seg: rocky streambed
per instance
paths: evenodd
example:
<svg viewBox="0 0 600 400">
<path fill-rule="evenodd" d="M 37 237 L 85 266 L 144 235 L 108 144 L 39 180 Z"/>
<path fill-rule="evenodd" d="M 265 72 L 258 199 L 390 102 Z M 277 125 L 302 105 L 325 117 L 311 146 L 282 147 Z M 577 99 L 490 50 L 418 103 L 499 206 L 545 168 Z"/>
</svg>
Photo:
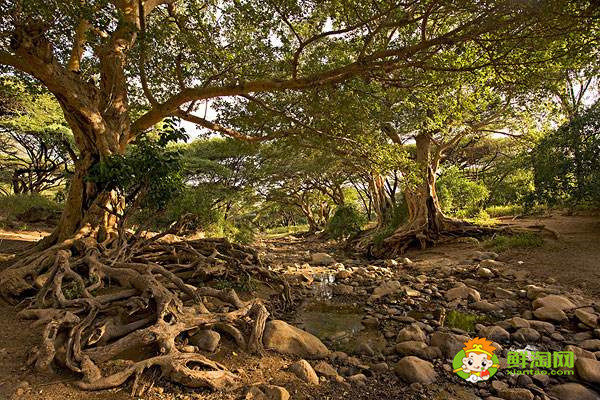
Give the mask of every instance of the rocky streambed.
<svg viewBox="0 0 600 400">
<path fill-rule="evenodd" d="M 516 400 L 551 399 L 600 399 L 600 330 L 598 323 L 600 308 L 598 300 L 567 292 L 562 287 L 551 280 L 534 284 L 517 267 L 499 262 L 496 253 L 475 251 L 469 258 L 436 266 L 407 259 L 385 260 L 370 264 L 350 259 L 337 262 L 332 256 L 314 255 L 305 264 L 281 265 L 277 270 L 288 277 L 299 297 L 295 312 L 278 316 L 289 322 L 296 335 L 293 339 L 279 338 L 281 342 L 291 341 L 297 344 L 305 340 L 322 343 L 321 351 L 310 354 L 273 345 L 265 334 L 265 346 L 297 358 L 289 370 L 308 385 L 330 382 L 347 387 L 395 385 L 404 398 L 436 397 L 445 398 L 475 398 Z M 476 337 L 485 337 L 492 342 L 501 366 L 491 380 L 474 384 L 466 381 L 453 372 L 452 360 L 468 340 Z M 573 366 L 561 369 L 572 371 L 572 375 L 558 373 L 552 368 L 535 367 L 530 375 L 510 375 L 507 370 L 509 352 L 526 352 L 528 362 L 538 352 L 573 352 Z"/>
</svg>

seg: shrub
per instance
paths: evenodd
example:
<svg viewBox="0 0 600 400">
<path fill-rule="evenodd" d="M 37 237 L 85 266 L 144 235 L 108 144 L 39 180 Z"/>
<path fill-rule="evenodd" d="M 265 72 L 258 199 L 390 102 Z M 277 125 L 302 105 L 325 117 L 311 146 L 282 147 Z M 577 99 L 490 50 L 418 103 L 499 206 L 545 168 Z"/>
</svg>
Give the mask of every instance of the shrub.
<svg viewBox="0 0 600 400">
<path fill-rule="evenodd" d="M 48 209 L 54 211 L 60 211 L 61 207 L 60 204 L 40 194 L 20 194 L 16 195 L 0 196 L 0 215 L 12 218 L 34 207 L 39 207 Z"/>
<path fill-rule="evenodd" d="M 514 248 L 528 248 L 539 247 L 543 245 L 543 238 L 539 235 L 535 233 L 520 233 L 515 235 L 499 235 L 492 238 L 485 242 L 486 247 L 492 248 L 496 251 L 503 251 Z"/>
<path fill-rule="evenodd" d="M 481 204 L 487 199 L 489 192 L 487 188 L 481 183 L 473 181 L 466 177 L 462 171 L 457 166 L 452 166 L 446 169 L 437 182 L 436 187 L 440 203 L 444 212 L 462 217 L 471 217 L 476 216 L 481 207 Z"/>
<path fill-rule="evenodd" d="M 520 215 L 524 213 L 524 207 L 520 205 L 512 204 L 508 204 L 506 205 L 499 205 L 487 207 L 485 211 L 489 214 L 488 215 L 491 217 L 511 216 Z"/>
<path fill-rule="evenodd" d="M 332 218 L 328 222 L 326 229 L 327 233 L 333 238 L 337 240 L 348 238 L 359 233 L 366 222 L 366 219 L 363 214 L 358 211 L 356 207 L 349 205 L 345 205 L 337 208 Z"/>
</svg>

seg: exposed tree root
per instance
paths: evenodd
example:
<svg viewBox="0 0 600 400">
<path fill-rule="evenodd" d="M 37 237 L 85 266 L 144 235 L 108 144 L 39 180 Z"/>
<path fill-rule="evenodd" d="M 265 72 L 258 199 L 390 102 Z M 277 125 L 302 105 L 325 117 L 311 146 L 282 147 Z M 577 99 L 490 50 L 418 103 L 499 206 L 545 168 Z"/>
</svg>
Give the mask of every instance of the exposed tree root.
<svg viewBox="0 0 600 400">
<path fill-rule="evenodd" d="M 267 281 L 282 284 L 284 298 L 291 303 L 290 290 L 286 282 L 263 267 L 255 250 L 220 239 L 197 240 L 166 244 L 150 239 L 139 239 L 132 243 L 123 242 L 99 243 L 92 238 L 83 236 L 55 245 L 43 251 L 26 255 L 0 274 L 0 293 L 5 299 L 12 300 L 27 297 L 26 306 L 20 313 L 22 317 L 35 320 L 34 324 L 45 326 L 41 343 L 31 351 L 28 363 L 40 372 L 56 366 L 63 367 L 80 374 L 83 378 L 76 384 L 83 389 L 105 389 L 120 386 L 133 377 L 133 393 L 140 395 L 154 384 L 155 379 L 165 378 L 190 387 L 206 387 L 219 390 L 234 387 L 238 379 L 223 366 L 208 359 L 188 342 L 189 337 L 201 329 L 213 329 L 226 334 L 243 350 L 260 354 L 262 350 L 262 335 L 269 312 L 259 300 L 242 301 L 233 289 L 221 290 L 205 286 L 205 282 L 217 276 L 256 275 Z M 115 371 L 105 365 L 123 354 L 141 348 L 156 349 L 148 358 Z"/>
<path fill-rule="evenodd" d="M 526 228 L 507 225 L 502 225 L 486 226 L 474 224 L 466 221 L 450 218 L 444 216 L 435 226 L 435 230 L 427 224 L 412 224 L 401 228 L 397 230 L 390 236 L 385 239 L 382 244 L 378 245 L 372 242 L 372 237 L 363 237 L 358 244 L 368 255 L 378 257 L 384 257 L 388 258 L 404 254 L 408 249 L 413 248 L 423 249 L 461 237 L 471 237 L 480 238 L 497 234 L 507 234 L 509 235 L 526 232 L 534 232 L 539 233 L 543 231 L 553 232 L 547 229 L 542 225 L 534 225 Z M 558 235 L 552 234 L 557 239 Z"/>
</svg>

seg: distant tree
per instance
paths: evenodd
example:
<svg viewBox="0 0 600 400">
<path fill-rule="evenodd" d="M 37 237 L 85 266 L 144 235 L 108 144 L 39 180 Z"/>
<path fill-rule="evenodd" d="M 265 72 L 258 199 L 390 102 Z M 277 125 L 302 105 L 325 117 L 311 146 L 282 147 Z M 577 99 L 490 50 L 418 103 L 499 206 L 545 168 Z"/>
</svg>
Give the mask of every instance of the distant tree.
<svg viewBox="0 0 600 400">
<path fill-rule="evenodd" d="M 16 79 L 4 79 L 0 85 L 0 96 L 3 100 L 0 118 L 0 168 L 4 182 L 9 183 L 14 194 L 36 193 L 63 186 L 73 170 L 73 163 L 77 158 L 71 133 L 65 121 L 58 103 L 48 92 L 34 93 L 25 86 L 23 82 Z"/>
</svg>

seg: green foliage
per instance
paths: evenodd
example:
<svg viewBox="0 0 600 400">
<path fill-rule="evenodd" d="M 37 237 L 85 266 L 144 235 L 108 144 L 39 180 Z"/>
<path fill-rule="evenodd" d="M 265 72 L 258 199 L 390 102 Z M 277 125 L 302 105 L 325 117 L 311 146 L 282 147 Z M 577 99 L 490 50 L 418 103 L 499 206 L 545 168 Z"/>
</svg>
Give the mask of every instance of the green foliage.
<svg viewBox="0 0 600 400">
<path fill-rule="evenodd" d="M 515 204 L 508 204 L 504 205 L 489 206 L 485 210 L 489 216 L 494 218 L 495 217 L 510 216 L 514 216 L 523 214 L 525 208 L 521 205 Z"/>
<path fill-rule="evenodd" d="M 513 235 L 498 235 L 486 241 L 484 245 L 491 248 L 496 251 L 504 251 L 510 249 L 531 248 L 543 246 L 543 238 L 539 235 L 535 233 L 520 233 Z"/>
<path fill-rule="evenodd" d="M 123 155 L 115 154 L 99 162 L 92 167 L 87 177 L 88 181 L 93 182 L 104 191 L 117 191 L 126 201 L 128 208 L 135 209 L 143 208 L 147 211 L 154 210 L 163 210 L 170 200 L 180 193 L 183 187 L 183 182 L 180 150 L 166 146 L 171 142 L 187 138 L 182 128 L 178 127 L 174 120 L 166 120 L 157 139 L 147 136 L 142 137 Z"/>
<path fill-rule="evenodd" d="M 542 139 L 532 154 L 532 164 L 534 172 L 536 199 L 551 205 L 573 205 L 585 203 L 600 204 L 600 101 L 582 114 L 574 117 L 573 119 Z"/>
<path fill-rule="evenodd" d="M 334 214 L 327 224 L 326 231 L 331 237 L 337 240 L 347 239 L 359 233 L 366 222 L 366 217 L 354 206 L 348 205 L 337 207 Z"/>
<path fill-rule="evenodd" d="M 60 211 L 62 206 L 44 195 L 36 194 L 20 194 L 18 195 L 14 195 L 0 196 L 0 215 L 7 217 L 14 217 L 34 207 L 39 207 L 55 211 Z"/>
<path fill-rule="evenodd" d="M 436 187 L 440 203 L 443 210 L 448 213 L 461 217 L 471 217 L 476 215 L 487 197 L 489 193 L 486 187 L 481 183 L 468 179 L 460 169 L 456 166 L 452 166 L 446 169 L 437 181 Z"/>
</svg>

